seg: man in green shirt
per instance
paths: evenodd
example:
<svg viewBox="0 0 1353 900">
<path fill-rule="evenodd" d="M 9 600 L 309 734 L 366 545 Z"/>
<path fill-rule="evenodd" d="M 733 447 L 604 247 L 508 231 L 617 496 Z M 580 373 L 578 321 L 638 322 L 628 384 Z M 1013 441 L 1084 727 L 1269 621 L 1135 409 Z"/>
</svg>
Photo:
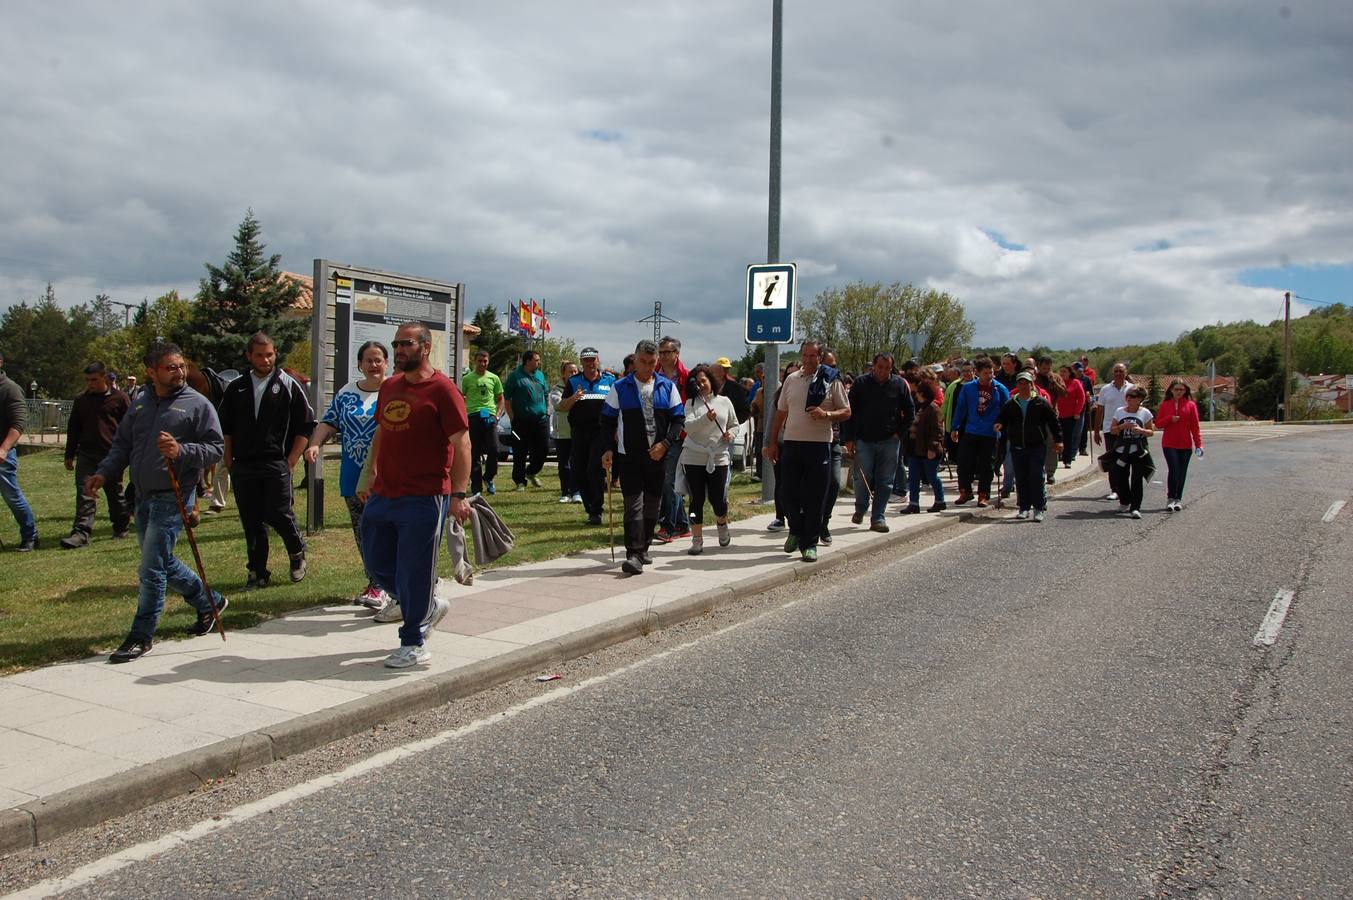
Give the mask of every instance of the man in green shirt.
<svg viewBox="0 0 1353 900">
<path fill-rule="evenodd" d="M 484 349 L 475 353 L 474 369 L 463 376 L 460 387 L 465 401 L 472 447 L 471 472 L 471 493 L 496 493 L 494 481 L 498 466 L 497 423 L 504 410 L 504 387 L 498 375 L 488 370 L 489 354 Z M 484 458 L 481 471 L 481 457 Z"/>
<path fill-rule="evenodd" d="M 522 364 L 509 375 L 504 386 L 506 409 L 511 422 L 514 438 L 512 477 L 518 491 L 525 490 L 528 479 L 533 486 L 540 487 L 541 483 L 538 474 L 543 467 L 548 448 L 548 387 L 544 374 L 540 369 L 540 355 L 534 351 L 528 350 L 522 354 Z"/>
</svg>

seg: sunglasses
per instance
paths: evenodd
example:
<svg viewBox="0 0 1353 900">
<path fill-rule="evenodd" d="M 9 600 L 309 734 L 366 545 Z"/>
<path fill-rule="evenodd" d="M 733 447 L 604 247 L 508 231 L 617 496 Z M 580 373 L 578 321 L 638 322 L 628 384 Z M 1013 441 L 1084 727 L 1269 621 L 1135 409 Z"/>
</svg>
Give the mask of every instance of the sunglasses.
<svg viewBox="0 0 1353 900">
<path fill-rule="evenodd" d="M 413 346 L 419 342 L 413 339 L 396 339 L 391 342 L 393 347 L 397 349 Z"/>
</svg>

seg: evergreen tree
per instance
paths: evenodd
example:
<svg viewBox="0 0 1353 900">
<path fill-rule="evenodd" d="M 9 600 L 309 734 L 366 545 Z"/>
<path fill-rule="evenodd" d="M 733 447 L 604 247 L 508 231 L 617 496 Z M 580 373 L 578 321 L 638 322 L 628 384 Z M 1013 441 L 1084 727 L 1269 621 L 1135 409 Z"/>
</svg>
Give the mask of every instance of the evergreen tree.
<svg viewBox="0 0 1353 900">
<path fill-rule="evenodd" d="M 476 351 L 485 349 L 489 354 L 489 370 L 501 375 L 507 373 L 520 362 L 520 356 L 523 348 L 520 336 L 509 333 L 502 327 L 499 308 L 489 305 L 476 310 L 471 323 L 480 328 L 480 333 L 471 342 Z"/>
<path fill-rule="evenodd" d="M 49 283 L 43 296 L 32 305 L 23 302 L 9 308 L 0 320 L 0 352 L 5 353 L 5 373 L 28 394 L 32 383 L 37 382 L 39 397 L 69 398 L 83 388 L 82 371 L 86 349 L 95 335 L 89 308 L 80 306 L 67 311 L 59 306 L 53 287 Z"/>
<path fill-rule="evenodd" d="M 1271 343 L 1265 352 L 1253 358 L 1238 376 L 1236 406 L 1242 413 L 1253 418 L 1268 419 L 1276 416 L 1278 404 L 1282 401 L 1282 366 L 1276 343 Z"/>
<path fill-rule="evenodd" d="M 267 332 L 273 340 L 279 359 L 285 359 L 292 348 L 307 336 L 311 325 L 307 319 L 286 317 L 303 291 L 300 283 L 284 277 L 279 267 L 280 255 L 264 256 L 265 245 L 260 241 L 261 227 L 250 209 L 235 235 L 235 248 L 221 267 L 206 262 L 207 278 L 202 278 L 192 318 L 173 332 L 173 337 L 184 349 L 188 357 L 201 366 L 219 369 L 242 368 L 249 336 L 259 331 Z"/>
<path fill-rule="evenodd" d="M 1157 371 L 1149 376 L 1149 381 L 1148 396 L 1146 402 L 1146 406 L 1154 413 L 1159 410 L 1162 399 L 1162 395 L 1161 376 Z"/>
</svg>

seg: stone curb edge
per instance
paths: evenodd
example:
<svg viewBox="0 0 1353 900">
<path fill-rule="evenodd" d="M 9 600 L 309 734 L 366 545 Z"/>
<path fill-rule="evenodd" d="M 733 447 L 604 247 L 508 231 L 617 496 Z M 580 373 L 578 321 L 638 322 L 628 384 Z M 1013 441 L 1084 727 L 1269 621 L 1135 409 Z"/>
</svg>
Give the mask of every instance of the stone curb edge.
<svg viewBox="0 0 1353 900">
<path fill-rule="evenodd" d="M 711 613 L 715 609 L 734 600 L 840 568 L 877 551 L 965 523 L 991 518 L 988 512 L 966 512 L 884 535 L 862 548 L 836 550 L 813 565 L 789 565 L 777 571 L 649 607 L 644 610 L 448 672 L 151 763 L 0 812 L 0 857 L 191 792 L 227 775 L 242 773 L 335 741 L 397 718 L 440 706 L 556 664 Z M 1093 467 L 1058 484 L 1055 492 L 1103 474 Z"/>
</svg>

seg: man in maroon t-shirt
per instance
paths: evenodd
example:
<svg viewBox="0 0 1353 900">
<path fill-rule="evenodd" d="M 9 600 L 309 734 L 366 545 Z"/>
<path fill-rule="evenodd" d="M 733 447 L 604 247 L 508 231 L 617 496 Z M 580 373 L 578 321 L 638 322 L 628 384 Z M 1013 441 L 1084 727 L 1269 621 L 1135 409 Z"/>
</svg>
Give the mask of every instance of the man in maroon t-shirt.
<svg viewBox="0 0 1353 900">
<path fill-rule="evenodd" d="M 377 429 L 358 490 L 366 501 L 361 524 L 363 557 L 377 586 L 396 598 L 403 620 L 399 633 L 401 646 L 384 661 L 388 668 L 404 668 L 428 662 L 430 654 L 423 646 L 428 634 L 449 610 L 449 602 L 435 596 L 437 554 L 448 511 L 463 523 L 471 517 L 466 492 L 472 454 L 464 399 L 453 381 L 430 364 L 431 334 L 425 325 L 411 322 L 400 326 L 392 343 L 397 373 L 381 385 L 377 403 Z"/>
</svg>

